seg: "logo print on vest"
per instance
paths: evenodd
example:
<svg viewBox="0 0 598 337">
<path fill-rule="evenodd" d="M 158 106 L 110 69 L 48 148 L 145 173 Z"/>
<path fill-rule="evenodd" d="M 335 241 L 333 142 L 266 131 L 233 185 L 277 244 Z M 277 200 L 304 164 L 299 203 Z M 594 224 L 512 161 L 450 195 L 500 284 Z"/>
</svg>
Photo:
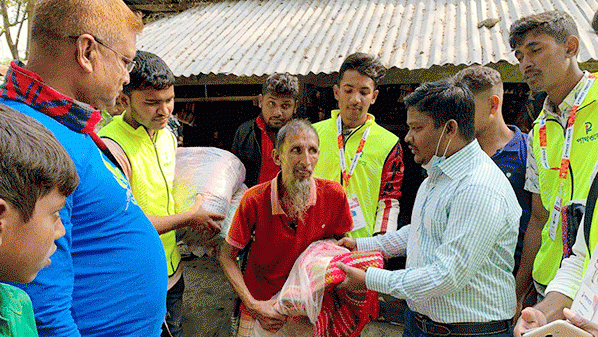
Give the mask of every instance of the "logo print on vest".
<svg viewBox="0 0 598 337">
<path fill-rule="evenodd" d="M 585 133 L 587 134 L 592 131 L 592 123 L 588 121 L 589 122 L 585 122 L 584 127 L 585 125 Z"/>
</svg>

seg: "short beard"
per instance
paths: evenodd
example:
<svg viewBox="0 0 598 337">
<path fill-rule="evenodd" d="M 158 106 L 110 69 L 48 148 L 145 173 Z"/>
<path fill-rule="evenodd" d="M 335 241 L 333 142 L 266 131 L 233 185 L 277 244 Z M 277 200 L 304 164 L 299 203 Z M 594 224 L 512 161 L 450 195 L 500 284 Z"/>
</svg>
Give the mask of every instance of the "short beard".
<svg viewBox="0 0 598 337">
<path fill-rule="evenodd" d="M 295 180 L 287 186 L 285 184 L 286 192 L 283 201 L 286 207 L 288 214 L 287 214 L 291 220 L 299 222 L 299 221 L 303 220 L 306 210 L 307 212 L 309 198 L 310 194 L 311 182 L 309 178 L 305 180 Z"/>
</svg>

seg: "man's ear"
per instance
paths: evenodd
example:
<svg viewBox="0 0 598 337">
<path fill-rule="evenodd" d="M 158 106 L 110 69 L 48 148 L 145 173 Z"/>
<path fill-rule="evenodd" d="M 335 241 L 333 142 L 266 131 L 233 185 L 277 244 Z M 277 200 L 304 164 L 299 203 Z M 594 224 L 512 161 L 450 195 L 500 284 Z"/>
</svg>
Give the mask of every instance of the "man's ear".
<svg viewBox="0 0 598 337">
<path fill-rule="evenodd" d="M 490 114 L 492 115 L 496 113 L 500 107 L 501 106 L 501 102 L 500 98 L 496 95 L 492 95 L 490 98 Z"/>
<path fill-rule="evenodd" d="M 0 246 L 2 243 L 2 239 L 5 228 L 7 224 L 8 218 L 9 209 L 10 205 L 2 198 L 0 198 Z"/>
<path fill-rule="evenodd" d="M 458 124 L 455 119 L 450 119 L 447 123 L 446 129 L 447 135 L 450 139 L 458 134 Z"/>
<path fill-rule="evenodd" d="M 94 68 L 94 58 L 99 55 L 98 50 L 98 46 L 97 42 L 94 42 L 94 38 L 89 34 L 82 34 L 77 38 L 76 43 L 76 61 L 83 70 L 84 72 L 89 73 L 93 72 Z"/>
<path fill-rule="evenodd" d="M 122 105 L 123 111 L 128 111 L 131 105 L 131 100 L 130 96 L 125 94 L 121 92 L 118 96 L 117 99 L 118 102 Z"/>
<path fill-rule="evenodd" d="M 566 52 L 567 56 L 572 57 L 576 57 L 579 51 L 579 40 L 577 36 L 572 35 L 567 38 L 565 42 Z"/>
<path fill-rule="evenodd" d="M 257 97 L 258 101 L 258 107 L 261 108 L 262 108 L 263 95 L 261 94 L 260 93 Z"/>
<path fill-rule="evenodd" d="M 379 93 L 379 89 L 378 91 L 377 89 L 373 91 L 373 98 L 371 102 L 371 104 L 374 104 Z"/>
<path fill-rule="evenodd" d="M 273 149 L 272 153 L 272 157 L 275 164 L 279 166 L 281 166 L 280 154 L 277 149 Z"/>
<path fill-rule="evenodd" d="M 337 101 L 339 100 L 339 97 L 340 89 L 337 84 L 334 84 L 333 86 L 333 90 L 334 96 Z"/>
</svg>

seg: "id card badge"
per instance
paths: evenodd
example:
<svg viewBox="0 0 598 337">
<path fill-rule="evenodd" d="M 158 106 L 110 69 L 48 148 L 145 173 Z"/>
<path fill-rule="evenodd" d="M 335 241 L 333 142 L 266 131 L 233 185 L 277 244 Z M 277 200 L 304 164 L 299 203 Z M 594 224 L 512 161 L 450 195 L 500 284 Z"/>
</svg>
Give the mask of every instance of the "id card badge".
<svg viewBox="0 0 598 337">
<path fill-rule="evenodd" d="M 598 315 L 595 314 L 598 308 L 598 244 L 592 254 L 592 256 L 587 268 L 581 284 L 575 296 L 571 309 L 584 318 L 592 321 L 597 324 L 598 320 Z"/>
<path fill-rule="evenodd" d="M 561 213 L 562 203 L 562 199 L 560 193 L 559 194 L 555 199 L 554 207 L 553 208 L 550 215 L 550 224 L 549 233 L 550 239 L 554 241 L 555 239 Z"/>
<path fill-rule="evenodd" d="M 364 216 L 360 206 L 359 199 L 356 197 L 352 198 L 349 198 L 348 201 L 353 222 L 353 231 L 366 227 L 366 224 Z"/>
</svg>

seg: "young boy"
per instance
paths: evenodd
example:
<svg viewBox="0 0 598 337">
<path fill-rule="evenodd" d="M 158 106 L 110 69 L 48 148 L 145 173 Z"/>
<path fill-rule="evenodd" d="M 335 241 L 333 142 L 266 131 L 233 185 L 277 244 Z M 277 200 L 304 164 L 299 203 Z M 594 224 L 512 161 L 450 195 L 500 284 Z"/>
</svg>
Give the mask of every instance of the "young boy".
<svg viewBox="0 0 598 337">
<path fill-rule="evenodd" d="M 75 190 L 78 184 L 78 176 L 72 161 L 64 149 L 47 129 L 31 118 L 0 104 L 0 280 L 22 283 L 31 282 L 40 270 L 51 263 L 50 256 L 57 250 L 54 241 L 66 234 L 60 218 L 59 211 L 65 204 L 65 198 Z M 22 290 L 0 282 L 0 336 L 38 336 L 30 297 Z"/>
</svg>

